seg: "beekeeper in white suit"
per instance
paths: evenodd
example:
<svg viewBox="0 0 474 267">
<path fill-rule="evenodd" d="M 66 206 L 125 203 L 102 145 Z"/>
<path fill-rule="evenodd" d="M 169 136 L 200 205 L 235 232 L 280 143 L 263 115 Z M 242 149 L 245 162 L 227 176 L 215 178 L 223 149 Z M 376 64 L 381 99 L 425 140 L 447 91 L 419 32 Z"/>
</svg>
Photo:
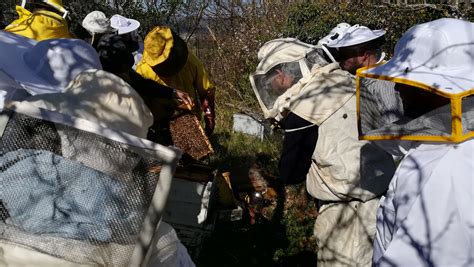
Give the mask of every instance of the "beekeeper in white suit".
<svg viewBox="0 0 474 267">
<path fill-rule="evenodd" d="M 372 78 L 395 81 L 403 101 L 406 117 L 403 123 L 389 125 L 366 133 L 361 138 L 373 140 L 392 140 L 387 142 L 398 144 L 400 140 L 413 140 L 412 145 L 401 162 L 390 184 L 389 189 L 382 201 L 377 216 L 377 231 L 374 247 L 374 266 L 474 266 L 474 210 L 472 206 L 474 199 L 474 108 L 474 57 L 474 24 L 467 21 L 446 18 L 414 26 L 403 35 L 396 45 L 394 57 L 385 64 L 378 67 L 358 71 L 359 79 Z"/>
<path fill-rule="evenodd" d="M 298 183 L 306 180 L 307 191 L 319 201 L 319 215 L 316 220 L 314 234 L 317 240 L 318 250 L 318 266 L 370 266 L 372 254 L 372 239 L 375 232 L 375 214 L 379 201 L 378 197 L 387 189 L 389 181 L 394 172 L 394 164 L 390 155 L 368 142 L 358 140 L 356 112 L 355 84 L 353 78 L 348 72 L 341 70 L 338 62 L 333 62 L 323 49 L 305 44 L 295 39 L 278 39 L 265 44 L 259 51 L 260 62 L 255 73 L 249 77 L 266 117 L 279 120 L 285 130 L 285 136 L 280 164 L 280 173 L 285 183 Z M 285 75 L 293 77 L 292 86 L 275 99 L 271 98 L 274 88 L 274 79 L 282 75 L 277 70 L 284 72 L 286 68 L 292 70 Z M 335 39 L 343 37 L 345 28 L 341 28 L 337 36 L 329 36 Z M 292 151 L 299 152 L 291 156 Z M 290 166 L 290 171 L 285 171 Z"/>
<path fill-rule="evenodd" d="M 373 30 L 361 25 L 356 24 L 348 28 L 340 38 L 326 40 L 328 49 L 335 50 L 336 60 L 338 60 L 342 69 L 347 71 L 354 75 L 355 80 L 356 69 L 382 63 L 386 54 L 382 51 L 381 47 L 385 40 L 386 31 L 381 29 L 377 30 Z M 361 83 L 361 94 L 365 94 L 367 101 L 359 107 L 362 111 L 360 115 L 368 118 L 360 126 L 362 131 L 367 131 L 374 128 L 378 128 L 384 125 L 398 120 L 402 117 L 403 111 L 398 93 L 394 89 L 394 83 L 389 81 L 376 80 L 370 79 L 364 79 Z"/>
</svg>

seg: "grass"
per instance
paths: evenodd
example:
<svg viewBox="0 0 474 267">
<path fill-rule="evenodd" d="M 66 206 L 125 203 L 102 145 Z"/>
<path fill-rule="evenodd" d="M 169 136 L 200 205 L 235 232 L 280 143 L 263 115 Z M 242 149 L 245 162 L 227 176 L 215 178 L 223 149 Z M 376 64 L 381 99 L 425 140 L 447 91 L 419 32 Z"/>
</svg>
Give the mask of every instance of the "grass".
<svg viewBox="0 0 474 267">
<path fill-rule="evenodd" d="M 259 219 L 254 225 L 250 225 L 248 215 L 244 212 L 243 220 L 234 222 L 218 223 L 211 236 L 206 239 L 201 254 L 195 261 L 197 266 L 213 267 L 230 266 L 315 266 L 315 254 L 299 243 L 305 242 L 312 233 L 314 218 L 302 219 L 306 215 L 295 216 L 293 210 L 305 212 L 305 208 L 297 207 L 289 207 L 291 211 L 275 216 L 270 220 L 263 218 Z M 256 163 L 262 167 L 262 173 L 278 178 L 278 162 L 281 151 L 282 135 L 279 131 L 260 140 L 258 137 L 232 131 L 232 115 L 239 110 L 227 107 L 223 105 L 219 105 L 217 111 L 216 129 L 210 139 L 215 151 L 214 155 L 209 158 L 210 165 L 217 168 L 221 171 L 230 171 L 233 189 L 239 191 L 248 189 L 249 181 L 249 169 Z"/>
<path fill-rule="evenodd" d="M 262 141 L 257 137 L 241 133 L 236 133 L 232 131 L 232 115 L 237 112 L 235 109 L 221 108 L 218 107 L 217 112 L 216 128 L 210 139 L 215 152 L 210 158 L 210 165 L 215 167 L 223 171 L 231 171 L 232 181 L 238 188 L 238 185 L 245 182 L 248 177 L 248 171 L 250 167 L 258 158 L 263 159 L 266 172 L 271 174 L 276 177 L 278 176 L 278 161 L 282 142 L 282 138 L 281 134 L 277 133 L 264 137 Z"/>
</svg>

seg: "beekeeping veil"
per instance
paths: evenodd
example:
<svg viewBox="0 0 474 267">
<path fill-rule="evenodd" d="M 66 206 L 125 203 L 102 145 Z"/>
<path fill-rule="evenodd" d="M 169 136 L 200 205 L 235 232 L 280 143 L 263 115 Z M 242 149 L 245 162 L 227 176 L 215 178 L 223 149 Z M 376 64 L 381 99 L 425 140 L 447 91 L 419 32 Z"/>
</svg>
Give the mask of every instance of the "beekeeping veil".
<svg viewBox="0 0 474 267">
<path fill-rule="evenodd" d="M 161 216 L 172 181 L 172 176 L 181 152 L 176 149 L 168 148 L 140 138 L 135 122 L 145 119 L 139 113 L 144 109 L 149 112 L 135 91 L 117 77 L 102 71 L 88 71 L 79 74 L 65 93 L 45 94 L 43 99 L 39 99 L 40 95 L 30 98 L 35 101 L 10 102 L 0 113 L 0 256 L 0 262 L 6 266 L 137 266 L 144 264 L 154 231 Z M 113 112 L 119 107 L 123 108 L 123 112 Z M 87 89 L 92 96 L 84 95 Z M 142 109 L 133 110 L 137 106 Z"/>
<path fill-rule="evenodd" d="M 307 75 L 311 73 L 313 77 L 322 74 L 326 74 L 336 69 L 335 65 L 323 70 L 317 70 L 331 63 L 337 63 L 334 54 L 336 51 L 330 49 L 327 45 L 337 41 L 344 37 L 350 25 L 346 23 L 339 23 L 325 36 L 320 39 L 316 46 L 302 42 L 294 38 L 282 38 L 273 40 L 266 43 L 262 46 L 258 52 L 259 63 L 255 72 L 250 77 L 251 84 L 264 114 L 266 118 L 274 118 L 278 120 L 282 115 L 282 111 L 289 107 L 291 99 L 295 96 L 302 93 L 303 88 L 307 87 L 308 82 L 313 78 Z M 282 74 L 292 78 L 291 88 L 286 83 L 286 90 L 280 90 L 278 85 Z M 294 109 L 305 108 L 310 100 L 308 97 L 305 102 L 300 98 L 297 105 Z M 294 86 L 298 81 L 302 81 L 298 86 Z M 305 76 L 307 78 L 303 81 L 299 80 Z"/>
<path fill-rule="evenodd" d="M 364 125 L 370 125 L 370 117 L 360 113 L 364 105 L 370 105 L 371 99 L 365 97 L 365 93 L 360 85 L 364 79 L 371 78 L 396 82 L 403 100 L 406 118 L 392 124 L 376 129 L 370 129 L 360 133 L 361 139 L 370 140 L 387 140 L 394 139 L 424 141 L 436 141 L 461 142 L 474 136 L 474 65 L 474 24 L 470 22 L 461 20 L 444 18 L 412 27 L 403 35 L 396 45 L 394 57 L 386 63 L 375 67 L 363 68 L 357 71 L 358 118 L 360 129 L 364 129 Z M 415 101 L 407 102 L 403 95 L 416 93 L 420 95 L 427 95 L 438 102 L 445 104 L 419 116 L 411 116 L 408 112 L 417 107 L 425 107 L 433 102 L 421 97 Z"/>
<path fill-rule="evenodd" d="M 278 112 L 278 107 L 275 103 L 279 97 L 285 93 L 288 89 L 295 84 L 304 76 L 310 73 L 310 67 L 305 58 L 306 52 L 314 48 L 314 46 L 302 42 L 293 38 L 282 38 L 273 40 L 266 43 L 261 47 L 258 53 L 258 58 L 260 61 L 254 73 L 249 76 L 252 87 L 264 114 L 265 118 L 274 118 Z"/>
</svg>

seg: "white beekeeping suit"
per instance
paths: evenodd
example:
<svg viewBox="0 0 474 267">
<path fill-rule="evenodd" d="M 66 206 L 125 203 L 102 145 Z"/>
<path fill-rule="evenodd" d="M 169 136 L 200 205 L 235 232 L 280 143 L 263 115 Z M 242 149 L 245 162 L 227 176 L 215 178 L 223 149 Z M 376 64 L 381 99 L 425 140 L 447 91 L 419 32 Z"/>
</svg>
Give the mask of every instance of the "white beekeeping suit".
<svg viewBox="0 0 474 267">
<path fill-rule="evenodd" d="M 312 162 L 306 180 L 307 191 L 314 197 L 320 200 L 319 214 L 316 220 L 314 232 L 318 246 L 318 266 L 371 266 L 372 242 L 375 231 L 375 214 L 379 201 L 379 197 L 387 188 L 395 168 L 392 158 L 386 153 L 369 142 L 358 140 L 355 92 L 345 91 L 350 88 L 354 91 L 353 79 L 345 72 L 339 69 L 338 64 L 334 63 L 319 69 L 319 74 L 313 78 L 308 91 L 312 97 L 293 105 L 295 114 L 306 114 L 307 118 L 318 125 L 318 139 L 312 158 Z"/>
<path fill-rule="evenodd" d="M 377 213 L 377 231 L 374 246 L 374 266 L 474 266 L 474 210 L 472 206 L 474 199 L 474 111 L 474 58 L 472 54 L 474 50 L 474 23 L 455 19 L 441 19 L 414 26 L 405 33 L 396 45 L 394 58 L 385 64 L 371 69 L 359 70 L 358 75 L 362 80 L 366 77 L 381 79 L 389 79 L 395 81 L 403 101 L 406 118 L 396 123 L 365 133 L 361 138 L 371 140 L 384 140 L 389 143 L 390 138 L 415 141 L 401 162 Z"/>
<path fill-rule="evenodd" d="M 187 250 L 180 241 L 175 230 L 170 225 L 161 220 L 155 233 L 155 239 L 152 243 L 152 247 L 148 261 L 145 267 L 195 267 L 195 265 L 190 257 Z"/>
<path fill-rule="evenodd" d="M 285 39 L 272 41 L 263 47 L 266 53 L 259 52 L 260 63 L 257 68 L 257 72 L 250 76 L 254 91 L 267 118 L 282 119 L 290 112 L 313 124 L 319 133 L 306 178 L 307 191 L 314 197 L 320 200 L 319 216 L 316 220 L 314 233 L 318 244 L 318 266 L 370 266 L 372 254 L 372 239 L 375 233 L 375 214 L 378 203 L 378 198 L 387 188 L 395 169 L 391 156 L 369 142 L 358 140 L 356 112 L 355 84 L 353 78 L 348 72 L 341 70 L 338 63 L 329 63 L 320 47 L 305 47 L 298 41 L 289 42 Z M 287 63 L 300 67 L 300 76 L 295 75 L 289 70 L 287 76 L 299 78 L 292 80 L 291 86 L 274 98 L 268 98 L 269 92 L 275 89 L 273 80 L 276 75 L 274 71 Z"/>
<path fill-rule="evenodd" d="M 336 49 L 339 56 L 341 68 L 350 72 L 355 75 L 356 68 L 382 63 L 385 57 L 385 53 L 380 49 L 384 39 L 385 30 L 372 30 L 367 27 L 356 24 L 347 29 L 339 40 L 335 40 L 329 39 L 327 46 L 331 49 Z M 365 132 L 392 122 L 399 120 L 402 115 L 401 101 L 397 93 L 394 89 L 394 83 L 390 81 L 365 79 L 360 81 L 360 89 L 359 94 L 363 95 L 366 100 L 363 105 L 359 105 L 358 109 L 361 110 L 360 115 L 363 119 L 359 125 L 360 131 Z"/>
</svg>

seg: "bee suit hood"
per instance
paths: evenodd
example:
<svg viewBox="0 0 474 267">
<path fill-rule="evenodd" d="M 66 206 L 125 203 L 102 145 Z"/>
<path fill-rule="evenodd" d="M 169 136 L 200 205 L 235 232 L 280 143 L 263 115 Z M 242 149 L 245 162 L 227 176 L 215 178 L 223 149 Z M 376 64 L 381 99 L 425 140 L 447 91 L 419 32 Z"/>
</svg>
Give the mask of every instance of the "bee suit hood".
<svg viewBox="0 0 474 267">
<path fill-rule="evenodd" d="M 290 111 L 306 120 L 318 125 L 322 123 L 326 118 L 332 114 L 355 93 L 355 84 L 348 73 L 340 69 L 338 63 L 328 63 L 321 47 L 307 44 L 293 38 L 286 38 L 269 41 L 258 52 L 259 63 L 256 70 L 250 77 L 251 84 L 265 117 L 280 120 Z M 281 73 L 292 78 L 291 85 L 284 91 L 275 90 L 275 80 L 279 78 L 277 73 Z M 326 79 L 329 75 L 332 79 Z"/>
</svg>

